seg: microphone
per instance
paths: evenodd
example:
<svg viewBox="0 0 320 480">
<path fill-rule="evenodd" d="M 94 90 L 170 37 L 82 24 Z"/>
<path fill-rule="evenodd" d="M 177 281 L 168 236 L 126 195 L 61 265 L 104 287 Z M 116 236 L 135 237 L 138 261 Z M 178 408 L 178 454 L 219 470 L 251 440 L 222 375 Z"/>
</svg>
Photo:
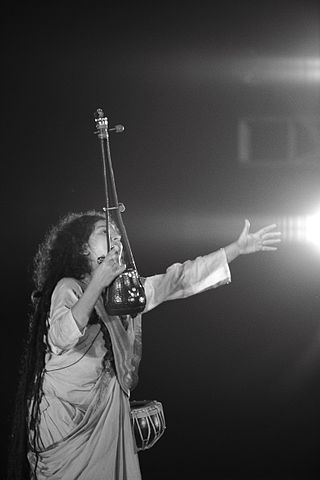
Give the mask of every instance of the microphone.
<svg viewBox="0 0 320 480">
<path fill-rule="evenodd" d="M 122 133 L 124 130 L 124 126 L 120 124 L 118 124 L 113 127 L 108 129 L 109 132 Z"/>
</svg>

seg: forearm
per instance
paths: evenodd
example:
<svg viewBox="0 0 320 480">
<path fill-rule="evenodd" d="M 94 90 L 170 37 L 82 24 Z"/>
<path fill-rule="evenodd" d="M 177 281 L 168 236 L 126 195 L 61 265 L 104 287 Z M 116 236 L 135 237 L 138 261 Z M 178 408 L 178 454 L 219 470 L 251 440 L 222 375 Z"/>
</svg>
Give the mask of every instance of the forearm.
<svg viewBox="0 0 320 480">
<path fill-rule="evenodd" d="M 91 314 L 98 299 L 102 292 L 102 288 L 92 279 L 81 297 L 74 305 L 71 309 L 73 317 L 81 331 L 86 327 L 89 320 Z"/>
<path fill-rule="evenodd" d="M 233 242 L 225 247 L 224 248 L 228 264 L 229 263 L 230 263 L 235 259 L 241 254 L 240 248 L 237 242 Z"/>
<path fill-rule="evenodd" d="M 230 282 L 231 278 L 225 251 L 222 248 L 217 251 L 202 257 L 198 257 L 192 261 L 188 260 L 182 264 L 178 263 L 172 265 L 167 269 L 166 273 L 148 277 L 145 282 L 145 288 L 147 299 L 147 303 L 145 311 L 150 311 L 158 305 L 165 301 L 184 298 Z"/>
</svg>

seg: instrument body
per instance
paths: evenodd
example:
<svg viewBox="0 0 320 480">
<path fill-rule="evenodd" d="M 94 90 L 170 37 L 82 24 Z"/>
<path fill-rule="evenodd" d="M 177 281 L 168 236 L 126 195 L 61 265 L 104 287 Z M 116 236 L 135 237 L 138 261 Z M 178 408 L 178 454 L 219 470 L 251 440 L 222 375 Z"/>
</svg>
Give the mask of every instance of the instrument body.
<svg viewBox="0 0 320 480">
<path fill-rule="evenodd" d="M 107 290 L 105 305 L 107 312 L 111 315 L 130 315 L 134 317 L 145 308 L 146 300 L 143 285 L 136 269 L 127 267 L 125 271 L 116 278 Z"/>
<path fill-rule="evenodd" d="M 154 400 L 144 400 L 140 401 L 130 401 L 131 413 L 131 420 L 137 451 L 145 450 L 151 448 L 160 438 L 163 434 L 166 428 L 165 418 L 161 402 Z"/>
<path fill-rule="evenodd" d="M 133 317 L 144 310 L 146 303 L 146 298 L 143 285 L 138 273 L 127 234 L 122 218 L 122 213 L 124 209 L 123 203 L 119 205 L 111 157 L 109 135 L 109 131 L 121 132 L 125 128 L 120 125 L 110 129 L 108 127 L 108 119 L 104 115 L 102 109 L 96 110 L 95 120 L 98 137 L 100 141 L 104 173 L 105 196 L 106 206 L 104 210 L 106 215 L 106 227 L 108 252 L 111 246 L 109 223 L 113 222 L 121 235 L 121 242 L 123 246 L 123 252 L 121 261 L 126 265 L 126 270 L 116 278 L 106 290 L 104 294 L 104 302 L 106 310 L 109 315 L 129 315 Z"/>
</svg>

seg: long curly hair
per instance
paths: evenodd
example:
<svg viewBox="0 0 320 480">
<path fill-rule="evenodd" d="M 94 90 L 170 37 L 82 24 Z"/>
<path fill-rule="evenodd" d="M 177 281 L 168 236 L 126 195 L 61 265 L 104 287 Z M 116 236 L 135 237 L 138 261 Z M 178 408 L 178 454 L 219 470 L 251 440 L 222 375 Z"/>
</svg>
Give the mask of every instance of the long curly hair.
<svg viewBox="0 0 320 480">
<path fill-rule="evenodd" d="M 29 316 L 29 326 L 19 374 L 19 380 L 12 420 L 12 429 L 9 441 L 8 470 L 8 480 L 23 480 L 30 477 L 30 470 L 26 454 L 31 446 L 36 451 L 39 420 L 39 409 L 42 393 L 42 383 L 45 364 L 45 355 L 49 348 L 48 343 L 48 319 L 52 293 L 58 281 L 65 277 L 70 277 L 80 280 L 91 271 L 87 256 L 83 254 L 85 245 L 94 229 L 95 224 L 98 220 L 105 219 L 104 213 L 93 210 L 82 213 L 69 213 L 50 229 L 43 242 L 39 247 L 34 259 L 33 270 L 33 280 L 35 289 L 32 294 L 31 312 Z M 34 435 L 30 445 L 30 431 Z M 106 336 L 104 331 L 104 337 L 106 342 Z M 28 412 L 31 404 L 31 412 Z"/>
</svg>

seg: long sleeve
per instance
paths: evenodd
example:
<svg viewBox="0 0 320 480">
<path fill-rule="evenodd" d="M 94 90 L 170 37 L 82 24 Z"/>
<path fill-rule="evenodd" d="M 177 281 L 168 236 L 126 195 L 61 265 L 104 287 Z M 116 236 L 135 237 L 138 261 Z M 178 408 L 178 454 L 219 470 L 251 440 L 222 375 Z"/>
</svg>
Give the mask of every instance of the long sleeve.
<svg viewBox="0 0 320 480">
<path fill-rule="evenodd" d="M 71 309 L 74 304 L 76 303 L 83 293 L 80 286 L 77 281 L 71 278 L 64 278 L 59 281 L 52 295 L 49 322 L 50 327 L 48 335 L 51 349 L 54 353 L 58 354 L 74 346 L 83 335 L 79 329 L 73 317 Z"/>
<path fill-rule="evenodd" d="M 161 274 L 149 277 L 147 277 L 144 285 L 146 294 L 147 302 L 144 313 L 151 310 L 161 303 L 165 301 L 184 298 L 227 283 L 231 282 L 231 276 L 224 248 L 204 256 L 198 257 L 194 260 L 189 260 L 183 263 L 175 263 L 168 268 L 165 274 Z"/>
</svg>

